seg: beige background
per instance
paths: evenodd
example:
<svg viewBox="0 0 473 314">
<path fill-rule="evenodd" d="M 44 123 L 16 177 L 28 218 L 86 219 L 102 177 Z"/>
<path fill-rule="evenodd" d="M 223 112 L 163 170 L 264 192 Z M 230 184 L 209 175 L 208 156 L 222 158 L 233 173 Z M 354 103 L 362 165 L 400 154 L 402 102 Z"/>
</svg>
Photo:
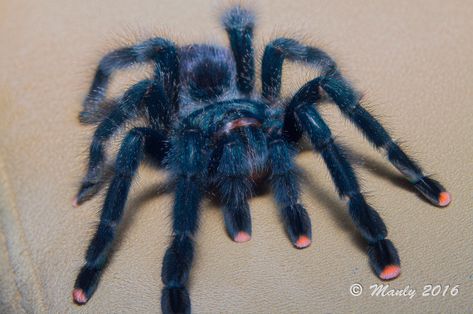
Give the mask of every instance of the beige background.
<svg viewBox="0 0 473 314">
<path fill-rule="evenodd" d="M 453 194 L 453 202 L 447 209 L 436 208 L 417 196 L 415 192 L 333 107 L 327 105 L 323 112 L 338 138 L 352 148 L 356 156 L 363 160 L 357 167 L 369 199 L 385 220 L 402 259 L 402 275 L 389 285 L 401 289 L 408 285 L 418 290 L 414 299 L 369 297 L 369 285 L 380 282 L 370 270 L 364 248 L 349 219 L 343 202 L 339 200 L 322 160 L 306 150 L 296 159 L 306 173 L 303 199 L 312 217 L 314 242 L 310 248 L 301 251 L 293 248 L 285 235 L 270 195 L 256 197 L 251 202 L 253 218 L 253 239 L 247 244 L 235 244 L 226 236 L 219 208 L 205 202 L 190 290 L 194 313 L 216 313 L 413 312 L 473 312 L 472 146 L 473 126 L 473 3 L 469 1 L 267 1 L 255 3 L 259 16 L 255 45 L 260 53 L 268 40 L 282 34 L 297 34 L 325 49 L 336 58 L 344 72 L 366 95 L 371 107 L 392 131 L 394 137 L 401 139 L 429 173 L 433 173 Z M 125 226 L 115 253 L 95 295 L 85 307 L 77 307 L 71 303 L 71 290 L 102 202 L 100 197 L 76 209 L 69 204 L 84 171 L 85 154 L 93 129 L 79 125 L 77 117 L 95 66 L 103 53 L 118 46 L 123 38 L 133 41 L 151 34 L 164 34 L 182 44 L 198 41 L 227 42 L 217 18 L 221 4 L 214 1 L 115 0 L 99 1 L 44 1 L 2 0 L 0 4 L 0 266 L 0 312 L 89 313 L 159 312 L 161 262 L 170 234 L 169 214 L 173 195 L 156 192 L 165 180 L 165 175 L 143 167 L 131 193 Z M 428 284 L 459 285 L 458 296 L 421 297 L 423 286 Z M 294 89 L 310 77 L 307 70 L 290 66 L 291 74 L 284 77 L 284 85 Z M 351 296 L 348 289 L 353 282 L 362 284 L 366 290 L 360 298 Z M 130 83 L 129 76 L 122 74 L 114 83 L 115 92 Z M 141 77 L 145 74 L 138 71 L 133 77 Z"/>
</svg>

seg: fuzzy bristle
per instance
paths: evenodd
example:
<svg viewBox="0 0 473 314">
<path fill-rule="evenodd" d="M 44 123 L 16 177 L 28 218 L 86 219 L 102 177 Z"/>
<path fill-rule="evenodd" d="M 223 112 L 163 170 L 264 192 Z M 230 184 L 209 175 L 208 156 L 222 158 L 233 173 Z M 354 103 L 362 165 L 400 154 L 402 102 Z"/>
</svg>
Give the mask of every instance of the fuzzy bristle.
<svg viewBox="0 0 473 314">
<path fill-rule="evenodd" d="M 255 23 L 255 16 L 253 12 L 239 5 L 238 5 L 231 8 L 224 13 L 221 19 L 223 26 L 227 29 L 236 29 L 253 28 Z"/>
</svg>

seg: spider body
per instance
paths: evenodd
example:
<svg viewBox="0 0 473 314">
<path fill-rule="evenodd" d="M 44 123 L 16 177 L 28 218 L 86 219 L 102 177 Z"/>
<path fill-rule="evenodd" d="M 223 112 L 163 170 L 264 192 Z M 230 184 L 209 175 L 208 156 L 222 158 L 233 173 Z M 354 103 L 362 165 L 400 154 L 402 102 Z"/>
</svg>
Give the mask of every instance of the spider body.
<svg viewBox="0 0 473 314">
<path fill-rule="evenodd" d="M 238 243 L 251 239 L 251 218 L 248 203 L 256 182 L 264 178 L 271 186 L 290 241 L 298 248 L 308 247 L 311 242 L 311 225 L 308 213 L 299 200 L 300 191 L 294 157 L 297 152 L 295 145 L 305 132 L 316 151 L 322 155 L 340 196 L 348 200 L 348 210 L 357 228 L 367 243 L 370 263 L 376 275 L 385 280 L 396 278 L 400 272 L 400 259 L 394 246 L 387 238 L 387 229 L 377 212 L 365 201 L 354 172 L 342 149 L 332 137 L 330 130 L 316 109 L 322 89 L 348 118 L 362 131 L 375 147 L 385 152 L 389 161 L 410 180 L 424 196 L 438 206 L 447 206 L 451 197 L 439 183 L 425 176 L 419 166 L 402 151 L 385 130 L 360 104 L 360 97 L 338 70 L 334 61 L 320 49 L 304 45 L 292 39 L 280 38 L 273 41 L 266 47 L 262 62 L 262 93 L 258 94 L 254 89 L 255 74 L 252 41 L 254 22 L 253 13 L 238 6 L 227 11 L 222 20 L 229 37 L 231 48 L 200 44 L 178 47 L 167 39 L 154 38 L 133 46 L 119 49 L 107 54 L 100 63 L 80 117 L 84 123 L 98 123 L 90 149 L 88 170 L 74 203 L 78 205 L 93 196 L 107 181 L 104 163 L 106 143 L 125 122 L 135 117 L 146 117 L 148 126 L 130 129 L 121 143 L 96 232 L 88 248 L 85 264 L 78 275 L 73 293 L 74 302 L 85 304 L 96 289 L 120 221 L 132 180 L 143 157 L 153 159 L 158 167 L 163 167 L 173 176 L 176 184 L 172 221 L 173 237 L 163 260 L 162 279 L 164 285 L 161 302 L 163 313 L 190 313 L 190 299 L 186 288 L 194 252 L 193 236 L 196 232 L 201 200 L 211 187 L 215 188 L 223 205 L 224 221 L 230 237 Z M 155 64 L 154 78 L 138 82 L 116 100 L 105 100 L 106 87 L 112 72 L 138 62 L 151 62 Z M 280 98 L 282 67 L 285 60 L 294 61 L 318 67 L 321 74 L 301 87 L 288 102 Z"/>
</svg>

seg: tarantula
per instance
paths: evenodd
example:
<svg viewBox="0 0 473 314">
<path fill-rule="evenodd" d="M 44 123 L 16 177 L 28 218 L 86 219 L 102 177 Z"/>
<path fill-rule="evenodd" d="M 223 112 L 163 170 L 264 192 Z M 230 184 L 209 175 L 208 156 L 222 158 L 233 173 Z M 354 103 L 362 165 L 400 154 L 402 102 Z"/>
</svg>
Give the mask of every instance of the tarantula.
<svg viewBox="0 0 473 314">
<path fill-rule="evenodd" d="M 296 248 L 307 248 L 311 243 L 311 224 L 307 211 L 299 201 L 300 191 L 295 163 L 296 145 L 305 132 L 315 151 L 321 154 L 329 170 L 340 197 L 347 200 L 349 214 L 368 246 L 369 261 L 376 275 L 383 280 L 393 279 L 400 274 L 400 259 L 392 242 L 387 239 L 387 229 L 378 213 L 366 202 L 353 169 L 343 150 L 332 137 L 330 130 L 317 110 L 317 105 L 323 95 L 330 97 L 348 119 L 353 122 L 374 146 L 385 153 L 388 159 L 413 185 L 429 201 L 438 206 L 447 206 L 452 198 L 441 184 L 426 176 L 418 165 L 408 157 L 382 126 L 360 103 L 360 95 L 341 74 L 332 58 L 323 51 L 289 38 L 279 38 L 267 44 L 262 59 L 262 93 L 255 91 L 255 66 L 253 45 L 254 14 L 240 5 L 225 11 L 221 21 L 228 35 L 231 49 L 214 45 L 196 44 L 179 47 L 169 40 L 162 38 L 153 38 L 138 44 L 113 51 L 103 57 L 99 64 L 80 116 L 82 123 L 98 123 L 90 148 L 88 170 L 74 201 L 75 207 L 93 196 L 106 183 L 105 147 L 108 140 L 130 119 L 141 117 L 147 121 L 147 126 L 132 128 L 124 138 L 119 149 L 97 229 L 87 250 L 85 262 L 77 277 L 73 292 L 73 300 L 78 304 L 85 304 L 95 291 L 109 255 L 123 212 L 132 180 L 143 157 L 149 158 L 159 167 L 167 169 L 176 182 L 172 221 L 172 241 L 163 259 L 161 308 L 164 313 L 190 313 L 190 297 L 186 288 L 194 253 L 193 237 L 196 232 L 201 200 L 210 189 L 216 191 L 223 205 L 224 222 L 229 235 L 236 242 L 245 242 L 251 239 L 251 221 L 248 200 L 256 183 L 263 180 L 271 185 L 289 239 Z M 139 63 L 154 63 L 154 77 L 131 86 L 118 100 L 105 100 L 108 82 L 114 71 Z M 282 65 L 286 60 L 316 67 L 321 74 L 302 86 L 289 101 L 280 98 Z"/>
</svg>

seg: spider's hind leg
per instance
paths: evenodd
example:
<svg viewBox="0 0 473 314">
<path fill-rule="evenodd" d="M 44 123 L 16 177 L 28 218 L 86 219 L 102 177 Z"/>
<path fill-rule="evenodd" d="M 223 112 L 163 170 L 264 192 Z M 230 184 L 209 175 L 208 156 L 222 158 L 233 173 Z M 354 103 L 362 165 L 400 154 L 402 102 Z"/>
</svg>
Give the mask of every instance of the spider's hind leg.
<svg viewBox="0 0 473 314">
<path fill-rule="evenodd" d="M 154 149 L 155 158 L 162 160 L 166 152 L 165 135 L 158 131 L 146 128 L 136 128 L 131 130 L 125 138 L 122 144 L 116 160 L 116 167 L 114 177 L 109 187 L 105 201 L 102 210 L 99 224 L 95 234 L 90 243 L 86 255 L 86 263 L 81 269 L 78 275 L 74 286 L 73 297 L 74 301 L 79 304 L 83 304 L 87 302 L 95 291 L 108 258 L 114 238 L 116 234 L 118 225 L 121 219 L 128 194 L 133 178 L 142 159 L 144 151 L 147 145 L 146 141 L 151 140 L 152 144 L 160 143 L 161 150 Z"/>
<path fill-rule="evenodd" d="M 255 19 L 253 12 L 240 6 L 236 6 L 226 11 L 222 18 L 222 22 L 227 32 L 236 64 L 237 72 L 237 84 L 239 91 L 248 96 L 253 91 L 254 85 L 255 70 L 254 67 L 254 54 L 252 42 L 253 38 L 253 31 Z"/>
</svg>

